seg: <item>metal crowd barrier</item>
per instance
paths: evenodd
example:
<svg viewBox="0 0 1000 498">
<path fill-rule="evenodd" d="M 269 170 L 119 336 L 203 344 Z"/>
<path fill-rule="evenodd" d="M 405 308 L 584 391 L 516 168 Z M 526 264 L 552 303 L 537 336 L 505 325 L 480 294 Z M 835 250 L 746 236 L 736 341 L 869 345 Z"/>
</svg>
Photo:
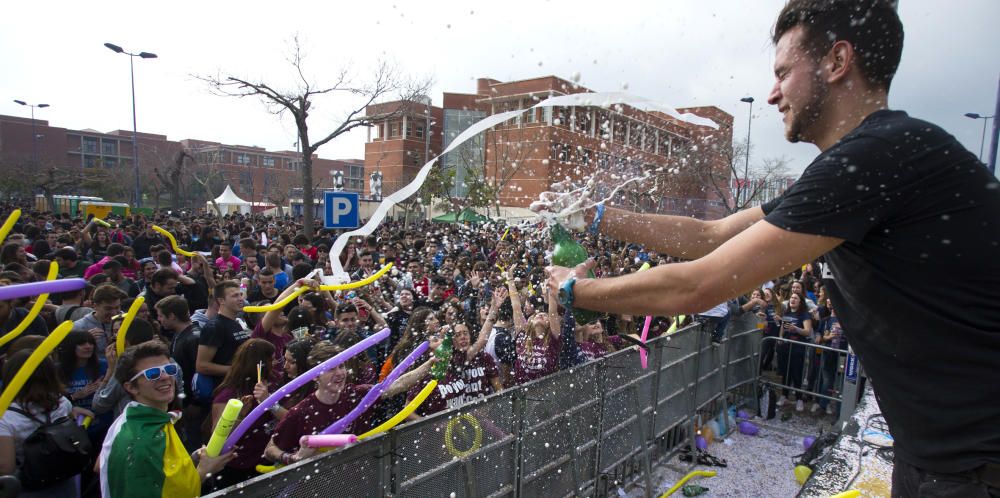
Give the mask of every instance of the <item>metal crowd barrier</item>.
<svg viewBox="0 0 1000 498">
<path fill-rule="evenodd" d="M 507 497 L 608 496 L 621 487 L 638 484 L 649 497 L 655 492 L 650 470 L 656 462 L 668 460 L 693 442 L 694 426 L 700 415 L 708 419 L 734 405 L 756 410 L 756 390 L 761 332 L 752 313 L 731 319 L 724 342 L 718 346 L 711 345 L 709 332 L 694 324 L 671 335 L 649 341 L 649 369 L 641 369 L 638 349 L 631 347 L 597 360 L 396 428 L 381 436 L 283 468 L 218 492 L 210 496 L 273 497 L 341 496 L 348 497 Z"/>
<path fill-rule="evenodd" d="M 784 367 L 784 373 L 780 364 L 774 370 L 776 374 L 783 375 L 783 379 L 790 376 L 793 355 L 804 355 L 801 379 L 790 384 L 770 379 L 763 373 L 764 364 L 758 363 L 756 376 L 760 378 L 759 387 L 771 387 L 780 392 L 786 391 L 795 393 L 799 397 L 811 397 L 817 400 L 821 398 L 837 404 L 838 428 L 842 428 L 855 411 L 858 398 L 857 383 L 849 381 L 846 377 L 845 372 L 848 350 L 801 342 L 779 337 L 762 337 L 761 342 L 761 351 L 773 346 L 775 352 L 775 362 L 779 364 L 777 349 L 783 345 L 787 345 L 789 358 Z M 835 362 L 833 366 L 833 378 L 828 391 L 821 388 L 823 371 L 827 366 L 827 362 Z M 837 354 L 834 358 L 825 352 Z M 864 375 L 859 371 L 859 376 Z"/>
</svg>

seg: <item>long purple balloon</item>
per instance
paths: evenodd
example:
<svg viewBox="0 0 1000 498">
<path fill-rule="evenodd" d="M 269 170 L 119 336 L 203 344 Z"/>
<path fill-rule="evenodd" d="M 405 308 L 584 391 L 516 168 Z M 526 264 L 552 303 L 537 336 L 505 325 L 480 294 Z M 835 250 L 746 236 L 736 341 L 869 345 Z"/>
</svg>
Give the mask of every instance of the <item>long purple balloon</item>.
<svg viewBox="0 0 1000 498">
<path fill-rule="evenodd" d="M 52 294 L 72 291 L 81 289 L 86 286 L 86 280 L 79 278 L 71 278 L 49 281 L 44 281 L 0 286 L 0 300 L 9 300 L 48 293 Z"/>
<path fill-rule="evenodd" d="M 408 370 L 413 363 L 429 349 L 428 341 L 424 341 L 397 366 L 393 369 L 387 377 L 381 382 L 372 387 L 357 406 L 343 418 L 335 422 L 320 433 L 324 435 L 339 434 L 358 417 L 372 406 L 381 395 L 381 393 L 395 382 L 402 374 Z"/>
<path fill-rule="evenodd" d="M 391 332 L 388 327 L 381 331 L 366 338 L 333 357 L 316 366 L 292 380 L 280 388 L 252 410 L 229 435 L 220 454 L 224 454 L 231 451 L 235 444 L 268 408 L 277 403 L 283 398 L 328 370 L 336 367 L 370 347 L 387 338 Z"/>
</svg>

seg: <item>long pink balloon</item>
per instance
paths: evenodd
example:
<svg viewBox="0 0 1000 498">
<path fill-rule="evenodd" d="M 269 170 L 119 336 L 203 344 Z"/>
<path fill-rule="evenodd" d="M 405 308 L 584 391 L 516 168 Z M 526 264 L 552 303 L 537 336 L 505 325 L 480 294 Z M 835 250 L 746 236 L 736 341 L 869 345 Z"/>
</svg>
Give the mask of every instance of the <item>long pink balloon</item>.
<svg viewBox="0 0 1000 498">
<path fill-rule="evenodd" d="M 640 340 L 644 345 L 647 340 L 648 332 L 650 328 L 652 320 L 652 316 L 646 316 L 644 326 L 641 335 Z M 639 348 L 640 357 L 641 365 L 643 369 L 647 369 L 647 352 L 645 348 Z"/>
<path fill-rule="evenodd" d="M 640 341 L 642 344 L 646 344 L 649 330 L 652 320 L 652 316 L 648 315 L 645 320 L 644 327 L 640 337 Z M 640 347 L 639 349 L 641 365 L 643 369 L 647 369 L 647 352 L 645 348 Z M 650 266 L 649 262 L 645 262 L 636 273 L 650 269 Z"/>
<path fill-rule="evenodd" d="M 429 349 L 429 343 L 425 340 L 397 366 L 391 372 L 381 383 L 374 385 L 354 409 L 341 419 L 335 422 L 322 431 L 321 434 L 326 435 L 331 435 L 340 434 L 358 417 L 372 406 L 378 399 L 383 391 L 393 384 L 398 377 L 408 370 L 413 363 Z"/>
<path fill-rule="evenodd" d="M 272 406 L 288 395 L 326 371 L 336 367 L 358 354 L 388 337 L 391 329 L 386 328 L 381 331 L 366 338 L 333 357 L 316 366 L 292 380 L 280 388 L 252 410 L 229 435 L 220 454 L 225 454 L 230 452 L 235 444 L 258 419 Z"/>
<path fill-rule="evenodd" d="M 72 291 L 81 289 L 86 286 L 86 280 L 79 278 L 66 279 L 16 284 L 4 286 L 0 286 L 0 300 L 8 300 L 48 293 L 52 294 Z"/>
<path fill-rule="evenodd" d="M 320 448 L 339 447 L 357 442 L 357 436 L 352 434 L 332 434 L 330 435 L 305 435 L 300 438 L 300 447 Z"/>
</svg>

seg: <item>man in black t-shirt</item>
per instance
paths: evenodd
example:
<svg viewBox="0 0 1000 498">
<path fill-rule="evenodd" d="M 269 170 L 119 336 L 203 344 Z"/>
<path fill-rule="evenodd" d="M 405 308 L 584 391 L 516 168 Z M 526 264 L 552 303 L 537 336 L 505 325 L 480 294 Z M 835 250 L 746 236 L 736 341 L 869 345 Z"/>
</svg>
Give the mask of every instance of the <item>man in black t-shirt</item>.
<svg viewBox="0 0 1000 498">
<path fill-rule="evenodd" d="M 242 321 L 237 318 L 244 304 L 244 297 L 238 283 L 234 281 L 223 281 L 215 286 L 214 295 L 219 304 L 218 316 L 208 321 L 204 327 L 200 336 L 196 364 L 196 369 L 199 374 L 212 378 L 217 386 L 228 371 L 237 348 L 249 338 L 250 332 Z"/>
<path fill-rule="evenodd" d="M 791 0 L 779 16 L 774 35 L 776 83 L 767 100 L 783 114 L 787 139 L 816 144 L 822 152 L 788 191 L 775 201 L 714 221 L 640 214 L 604 207 L 592 209 L 578 194 L 544 193 L 532 209 L 554 213 L 564 225 L 579 231 L 589 226 L 613 237 L 643 244 L 649 249 L 693 260 L 616 278 L 585 279 L 588 262 L 574 269 L 550 267 L 548 284 L 566 305 L 634 315 L 675 315 L 695 311 L 732 297 L 825 255 L 824 281 L 851 345 L 867 371 L 894 440 L 893 496 L 987 496 L 1000 494 L 1000 383 L 993 381 L 1000 364 L 1000 182 L 942 128 L 888 109 L 887 93 L 902 52 L 903 29 L 893 5 L 884 0 Z"/>
</svg>

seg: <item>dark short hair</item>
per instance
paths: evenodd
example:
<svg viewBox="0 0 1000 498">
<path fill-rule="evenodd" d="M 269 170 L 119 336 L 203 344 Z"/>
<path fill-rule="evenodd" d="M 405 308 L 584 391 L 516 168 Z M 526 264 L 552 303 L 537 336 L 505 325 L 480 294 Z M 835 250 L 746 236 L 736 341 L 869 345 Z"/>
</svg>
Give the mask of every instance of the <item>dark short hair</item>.
<svg viewBox="0 0 1000 498">
<path fill-rule="evenodd" d="M 183 296 L 177 295 L 172 295 L 157 301 L 155 307 L 159 314 L 166 316 L 172 315 L 181 320 L 188 320 L 190 317 L 190 309 L 187 301 Z"/>
<path fill-rule="evenodd" d="M 116 286 L 112 285 L 101 285 L 96 288 L 91 299 L 95 304 L 108 303 L 118 300 L 122 300 L 128 297 L 128 295 Z"/>
<path fill-rule="evenodd" d="M 213 298 L 218 299 L 223 299 L 225 296 L 226 289 L 234 288 L 239 290 L 240 284 L 233 280 L 225 280 L 216 284 L 213 290 Z"/>
<path fill-rule="evenodd" d="M 136 375 L 136 364 L 140 361 L 146 358 L 160 356 L 169 357 L 168 351 L 166 345 L 159 341 L 155 340 L 150 340 L 127 348 L 118 360 L 115 372 L 115 376 L 119 383 L 123 385 L 130 381 Z"/>
<path fill-rule="evenodd" d="M 293 266 L 292 273 L 292 280 L 296 281 L 306 276 L 313 271 L 313 267 L 307 263 L 298 263 Z"/>
<path fill-rule="evenodd" d="M 263 276 L 274 276 L 275 274 L 274 270 L 273 270 L 269 267 L 266 266 L 258 272 L 258 277 Z"/>
<path fill-rule="evenodd" d="M 336 316 L 338 317 L 343 314 L 348 313 L 358 313 L 357 309 L 352 303 L 348 303 L 343 305 L 338 306 L 336 310 Z"/>
<path fill-rule="evenodd" d="M 54 257 L 63 259 L 71 261 L 77 261 L 78 257 L 77 252 L 71 247 L 63 247 L 55 252 Z"/>
<path fill-rule="evenodd" d="M 113 257 L 124 253 L 126 248 L 124 245 L 117 243 L 112 243 L 108 245 L 106 252 L 109 257 Z"/>
<path fill-rule="evenodd" d="M 900 63 L 904 36 L 903 27 L 896 10 L 897 0 L 790 0 L 778 15 L 771 40 L 776 44 L 784 34 L 798 26 L 803 26 L 803 48 L 816 58 L 826 55 L 836 41 L 846 41 L 850 43 L 858 57 L 857 65 L 861 72 L 872 85 L 888 90 Z"/>
<path fill-rule="evenodd" d="M 162 285 L 166 284 L 170 280 L 179 280 L 177 272 L 171 268 L 167 267 L 162 267 L 153 273 L 150 280 L 152 284 Z"/>
</svg>

